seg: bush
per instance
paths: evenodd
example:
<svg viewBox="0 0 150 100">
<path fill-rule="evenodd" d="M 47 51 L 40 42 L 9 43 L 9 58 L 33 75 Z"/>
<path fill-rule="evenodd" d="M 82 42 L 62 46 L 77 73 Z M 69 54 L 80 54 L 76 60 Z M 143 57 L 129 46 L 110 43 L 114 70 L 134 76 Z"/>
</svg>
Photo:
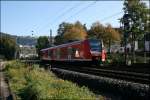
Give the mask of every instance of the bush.
<svg viewBox="0 0 150 100">
<path fill-rule="evenodd" d="M 122 54 L 116 54 L 115 53 L 107 55 L 107 61 L 106 59 L 107 64 L 112 65 L 120 65 L 124 64 L 124 55 Z"/>
<path fill-rule="evenodd" d="M 25 66 L 25 65 L 15 61 L 14 61 L 7 64 L 7 69 L 6 71 L 10 79 L 10 87 L 12 91 L 16 94 L 17 98 L 17 99 L 28 100 L 37 100 L 60 99 L 69 99 L 67 100 L 74 99 L 96 99 L 94 94 L 91 92 L 85 87 L 78 87 L 77 85 L 70 82 L 59 79 L 53 74 L 44 70 L 45 69 L 39 68 L 38 69 L 37 65 L 32 68 L 32 69 Z"/>
</svg>

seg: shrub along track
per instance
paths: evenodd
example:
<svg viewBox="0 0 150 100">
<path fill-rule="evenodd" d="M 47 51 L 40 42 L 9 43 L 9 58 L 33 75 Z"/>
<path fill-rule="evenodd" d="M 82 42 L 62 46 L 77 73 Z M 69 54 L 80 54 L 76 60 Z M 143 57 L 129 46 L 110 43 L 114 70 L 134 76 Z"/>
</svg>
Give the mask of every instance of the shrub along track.
<svg viewBox="0 0 150 100">
<path fill-rule="evenodd" d="M 143 70 L 139 70 L 144 66 L 137 67 L 127 66 L 116 66 L 118 67 L 112 66 L 95 66 L 88 64 L 86 64 L 86 66 L 79 63 L 77 65 L 77 63 L 72 65 L 72 63 L 68 64 L 64 63 L 56 63 L 56 62 L 51 65 L 45 63 L 46 66 L 51 66 L 53 72 L 57 74 L 60 77 L 68 80 L 68 79 L 76 82 L 83 85 L 85 85 L 91 88 L 91 89 L 95 89 L 94 88 L 99 91 L 99 90 L 109 92 L 112 91 L 111 93 L 119 94 L 123 95 L 123 99 L 124 97 L 128 97 L 126 99 L 130 98 L 131 99 L 135 99 L 140 100 L 138 99 L 148 100 L 149 96 L 148 94 L 149 92 L 149 74 Z M 147 69 L 149 67 L 143 67 Z M 89 85 L 89 86 L 87 85 L 88 83 Z M 138 72 L 137 70 L 138 68 Z M 93 76 L 94 74 L 94 78 Z M 133 70 L 130 70 L 131 69 Z M 65 70 L 67 71 L 64 71 Z M 85 74 L 87 75 L 84 75 Z M 83 84 L 82 83 L 83 81 Z"/>
<path fill-rule="evenodd" d="M 89 74 L 100 76 L 103 76 L 112 78 L 125 80 L 133 82 L 141 83 L 145 84 L 149 84 L 150 82 L 149 78 L 150 76 L 150 70 L 148 66 L 144 64 L 129 66 L 122 65 L 118 66 L 95 66 L 88 62 L 85 67 L 84 63 L 85 64 L 83 61 L 80 65 L 80 62 L 74 63 L 69 63 L 53 62 L 52 67 L 61 68 L 69 70 L 71 70 L 84 73 Z M 23 62 L 31 64 L 32 63 L 40 63 L 40 60 L 27 60 L 23 61 Z M 49 66 L 48 62 L 47 65 Z"/>
</svg>

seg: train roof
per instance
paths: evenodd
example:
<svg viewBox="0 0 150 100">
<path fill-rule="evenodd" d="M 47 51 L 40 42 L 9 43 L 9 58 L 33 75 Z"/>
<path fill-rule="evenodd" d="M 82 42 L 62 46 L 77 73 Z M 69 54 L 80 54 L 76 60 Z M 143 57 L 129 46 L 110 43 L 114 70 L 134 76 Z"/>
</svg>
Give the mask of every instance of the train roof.
<svg viewBox="0 0 150 100">
<path fill-rule="evenodd" d="M 47 48 L 39 50 L 42 51 L 44 51 L 50 49 L 54 49 L 58 47 L 63 47 L 69 45 L 80 43 L 87 40 L 97 40 L 99 39 L 95 39 L 91 38 L 92 39 L 88 38 L 90 39 L 80 40 L 72 42 L 59 45 Z"/>
<path fill-rule="evenodd" d="M 86 40 L 73 41 L 75 42 L 65 43 L 65 44 L 61 44 L 61 45 L 53 46 L 53 47 L 46 48 L 39 51 L 44 51 L 49 49 L 53 49 L 58 47 L 63 47 L 68 45 L 77 44 L 82 42 Z M 86 39 L 87 40 L 87 39 Z"/>
</svg>

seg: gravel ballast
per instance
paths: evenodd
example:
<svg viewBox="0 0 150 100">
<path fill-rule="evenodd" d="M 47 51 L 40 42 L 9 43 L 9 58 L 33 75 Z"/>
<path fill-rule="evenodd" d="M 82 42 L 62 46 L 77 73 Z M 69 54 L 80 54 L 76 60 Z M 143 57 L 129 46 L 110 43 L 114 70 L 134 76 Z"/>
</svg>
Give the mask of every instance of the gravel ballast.
<svg viewBox="0 0 150 100">
<path fill-rule="evenodd" d="M 52 70 L 57 76 L 67 80 L 72 80 L 70 81 L 76 82 L 81 85 L 85 85 L 94 90 L 102 92 L 107 92 L 112 94 L 113 95 L 120 96 L 121 98 L 119 99 L 123 100 L 121 99 L 128 100 L 126 99 L 139 100 L 148 100 L 149 98 L 149 85 L 125 81 L 124 80 L 114 79 L 106 77 L 97 76 L 93 75 L 71 71 L 66 70 L 57 68 L 52 68 Z"/>
</svg>

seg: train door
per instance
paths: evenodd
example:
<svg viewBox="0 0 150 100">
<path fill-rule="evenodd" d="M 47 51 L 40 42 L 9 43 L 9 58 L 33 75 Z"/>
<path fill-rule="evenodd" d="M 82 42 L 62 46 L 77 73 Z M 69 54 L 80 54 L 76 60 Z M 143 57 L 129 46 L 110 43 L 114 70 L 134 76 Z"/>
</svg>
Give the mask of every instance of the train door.
<svg viewBox="0 0 150 100">
<path fill-rule="evenodd" d="M 83 48 L 82 46 L 83 54 L 84 59 L 88 59 L 91 60 L 92 58 L 92 56 L 90 51 L 90 47 L 89 40 L 88 42 L 87 40 L 82 43 Z"/>
</svg>

